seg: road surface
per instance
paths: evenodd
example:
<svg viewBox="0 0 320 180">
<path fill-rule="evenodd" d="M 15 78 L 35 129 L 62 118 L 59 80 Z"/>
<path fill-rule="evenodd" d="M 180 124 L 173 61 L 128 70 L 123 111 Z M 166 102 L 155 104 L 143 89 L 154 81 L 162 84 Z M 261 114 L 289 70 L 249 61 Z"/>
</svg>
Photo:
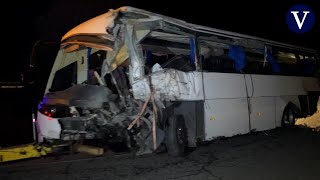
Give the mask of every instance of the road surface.
<svg viewBox="0 0 320 180">
<path fill-rule="evenodd" d="M 298 179 L 305 180 L 316 180 L 320 179 L 320 133 L 304 128 L 296 128 L 284 129 L 280 128 L 274 130 L 229 138 L 219 139 L 197 148 L 184 157 L 171 157 L 164 153 L 137 157 L 132 153 L 116 155 L 109 153 L 101 157 L 83 157 L 80 155 L 68 156 L 64 156 L 57 158 L 52 157 L 12 163 L 0 166 L 0 180 L 20 179 L 27 180 L 49 180 L 53 179 L 60 180 L 101 180 L 124 179 L 149 179 L 153 180 L 162 179 L 210 179 L 215 180 L 254 179 L 271 180 L 275 179 L 284 180 L 294 180 Z"/>
</svg>

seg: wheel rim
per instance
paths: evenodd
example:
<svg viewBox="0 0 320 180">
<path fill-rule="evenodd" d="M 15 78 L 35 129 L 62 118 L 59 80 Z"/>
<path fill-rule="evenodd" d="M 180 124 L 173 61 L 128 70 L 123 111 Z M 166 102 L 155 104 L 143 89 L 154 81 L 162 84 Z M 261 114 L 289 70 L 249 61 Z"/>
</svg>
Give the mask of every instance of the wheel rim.
<svg viewBox="0 0 320 180">
<path fill-rule="evenodd" d="M 285 125 L 290 126 L 290 125 L 294 125 L 295 124 L 295 120 L 293 111 L 290 109 L 286 111 L 284 115 L 284 121 Z"/>
</svg>

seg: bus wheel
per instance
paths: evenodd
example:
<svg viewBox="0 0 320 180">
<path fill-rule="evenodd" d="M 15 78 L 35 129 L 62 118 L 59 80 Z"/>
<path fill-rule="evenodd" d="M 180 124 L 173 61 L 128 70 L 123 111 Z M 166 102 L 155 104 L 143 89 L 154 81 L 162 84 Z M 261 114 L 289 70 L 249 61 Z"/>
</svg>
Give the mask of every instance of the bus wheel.
<svg viewBox="0 0 320 180">
<path fill-rule="evenodd" d="M 294 125 L 295 123 L 295 117 L 294 110 L 289 106 L 287 106 L 284 110 L 282 118 L 282 127 L 290 127 Z"/>
<path fill-rule="evenodd" d="M 168 125 L 166 128 L 166 138 L 165 142 L 168 154 L 172 156 L 181 156 L 184 154 L 187 144 L 187 130 L 185 124 L 184 119 L 182 115 L 176 115 L 168 118 Z"/>
</svg>

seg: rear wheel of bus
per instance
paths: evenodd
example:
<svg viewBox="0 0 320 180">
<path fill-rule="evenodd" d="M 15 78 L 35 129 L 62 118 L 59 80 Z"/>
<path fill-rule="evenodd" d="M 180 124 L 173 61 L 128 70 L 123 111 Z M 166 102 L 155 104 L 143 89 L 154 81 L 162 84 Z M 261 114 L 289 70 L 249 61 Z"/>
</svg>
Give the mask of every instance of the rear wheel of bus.
<svg viewBox="0 0 320 180">
<path fill-rule="evenodd" d="M 289 104 L 284 110 L 282 118 L 282 127 L 289 127 L 294 126 L 295 122 L 295 113 L 293 109 Z"/>
</svg>

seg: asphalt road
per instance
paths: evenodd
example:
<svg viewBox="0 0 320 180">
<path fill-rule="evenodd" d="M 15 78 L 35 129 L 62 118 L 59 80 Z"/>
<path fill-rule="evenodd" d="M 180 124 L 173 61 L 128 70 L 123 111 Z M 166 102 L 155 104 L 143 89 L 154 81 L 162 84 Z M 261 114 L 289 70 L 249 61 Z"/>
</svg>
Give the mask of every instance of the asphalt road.
<svg viewBox="0 0 320 180">
<path fill-rule="evenodd" d="M 170 157 L 165 153 L 136 157 L 132 153 L 117 155 L 110 153 L 102 157 L 90 157 L 78 155 L 72 156 L 65 156 L 58 158 L 46 158 L 12 163 L 0 166 L 0 180 L 20 179 L 27 180 L 47 180 L 51 179 L 62 180 L 69 180 L 73 179 L 82 180 L 137 179 L 150 179 L 154 180 L 159 179 L 213 179 L 222 180 L 245 179 L 254 179 L 271 180 L 275 179 L 284 180 L 288 179 L 293 180 L 299 179 L 304 180 L 316 180 L 320 179 L 320 134 L 309 129 L 295 128 L 289 129 L 280 129 L 223 139 L 219 139 L 199 147 L 184 157 Z"/>
</svg>

